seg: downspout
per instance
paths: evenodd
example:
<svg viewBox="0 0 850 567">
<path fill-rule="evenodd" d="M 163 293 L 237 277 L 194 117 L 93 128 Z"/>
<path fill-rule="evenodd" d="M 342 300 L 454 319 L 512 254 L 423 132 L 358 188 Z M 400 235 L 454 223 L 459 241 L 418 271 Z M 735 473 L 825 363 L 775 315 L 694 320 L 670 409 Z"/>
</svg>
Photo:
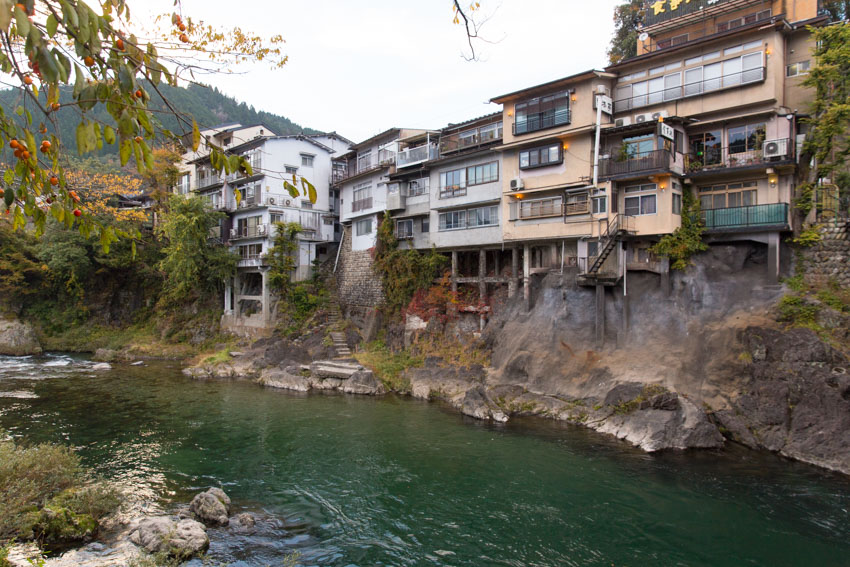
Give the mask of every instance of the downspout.
<svg viewBox="0 0 850 567">
<path fill-rule="evenodd" d="M 345 231 L 343 226 L 343 228 L 340 243 L 337 252 L 334 265 L 333 273 L 336 273 L 340 254 L 344 242 L 345 236 Z"/>
</svg>

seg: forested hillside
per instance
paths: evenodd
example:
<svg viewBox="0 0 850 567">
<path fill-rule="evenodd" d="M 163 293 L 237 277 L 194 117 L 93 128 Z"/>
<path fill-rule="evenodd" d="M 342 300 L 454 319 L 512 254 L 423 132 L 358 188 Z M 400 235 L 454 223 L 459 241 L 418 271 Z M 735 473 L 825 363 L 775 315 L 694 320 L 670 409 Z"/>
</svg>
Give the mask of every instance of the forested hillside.
<svg viewBox="0 0 850 567">
<path fill-rule="evenodd" d="M 195 119 L 201 128 L 214 126 L 222 123 L 237 122 L 244 125 L 262 123 L 278 134 L 318 133 L 317 130 L 302 127 L 283 116 L 257 110 L 226 95 L 214 88 L 198 85 L 191 85 L 187 88 L 171 87 L 161 84 L 159 88 L 174 108 Z M 75 129 L 79 121 L 79 113 L 69 107 L 60 109 L 55 115 L 58 120 L 60 137 L 71 154 L 76 153 Z M 155 115 L 162 117 L 162 127 L 179 134 L 186 129 L 178 125 L 175 117 L 169 113 L 156 113 L 163 108 L 163 101 L 151 88 L 145 88 L 151 97 L 151 107 Z M 22 100 L 18 89 L 0 91 L 0 104 L 7 114 L 12 114 L 18 106 L 26 104 L 31 106 L 32 102 Z M 93 118 L 105 124 L 115 123 L 103 107 L 100 105 L 88 113 Z M 68 104 L 72 103 L 71 88 L 61 90 L 60 104 Z M 96 155 L 103 155 L 117 153 L 117 146 L 105 145 Z M 31 111 L 36 122 L 41 121 L 41 112 L 28 107 Z"/>
</svg>

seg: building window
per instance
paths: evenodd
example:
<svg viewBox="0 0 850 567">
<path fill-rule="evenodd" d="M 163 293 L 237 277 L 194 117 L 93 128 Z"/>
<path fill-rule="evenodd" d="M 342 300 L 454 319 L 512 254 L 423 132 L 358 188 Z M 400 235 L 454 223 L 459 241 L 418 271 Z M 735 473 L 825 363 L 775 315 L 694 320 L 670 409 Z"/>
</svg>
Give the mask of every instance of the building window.
<svg viewBox="0 0 850 567">
<path fill-rule="evenodd" d="M 479 129 L 479 138 L 482 143 L 502 138 L 502 122 L 496 123 L 484 126 Z"/>
<path fill-rule="evenodd" d="M 633 193 L 640 193 L 642 194 L 631 196 L 626 196 L 624 204 L 624 214 L 627 216 L 638 216 L 656 214 L 656 196 L 657 184 L 646 184 L 627 186 L 624 191 L 626 194 Z"/>
<path fill-rule="evenodd" d="M 526 100 L 515 105 L 515 116 L 514 133 L 518 135 L 556 126 L 570 124 L 569 91 L 562 91 L 551 95 Z"/>
<path fill-rule="evenodd" d="M 407 219 L 405 220 L 398 220 L 396 223 L 396 238 L 400 239 L 413 238 L 413 219 Z"/>
<path fill-rule="evenodd" d="M 420 178 L 422 179 L 412 180 L 408 181 L 407 194 L 409 196 L 418 196 L 426 194 L 428 190 L 429 186 L 429 178 Z"/>
<path fill-rule="evenodd" d="M 363 219 L 355 222 L 355 234 L 358 236 L 369 234 L 372 232 L 372 219 Z"/>
<path fill-rule="evenodd" d="M 561 216 L 564 211 L 564 204 L 563 197 L 557 195 L 557 197 L 527 200 L 522 200 L 517 203 L 518 207 L 517 218 L 521 220 L 526 219 L 532 219 L 557 216 Z"/>
<path fill-rule="evenodd" d="M 805 74 L 808 74 L 810 67 L 810 60 L 790 64 L 786 66 L 786 77 L 792 77 Z"/>
<path fill-rule="evenodd" d="M 682 195 L 677 193 L 672 193 L 672 213 L 674 214 L 681 215 L 682 209 Z"/>
<path fill-rule="evenodd" d="M 757 204 L 757 181 L 752 180 L 743 182 L 699 187 L 700 203 L 701 209 L 717 209 L 748 206 Z"/>
<path fill-rule="evenodd" d="M 357 157 L 357 171 L 361 172 L 372 168 L 372 157 L 371 150 L 359 153 Z"/>
<path fill-rule="evenodd" d="M 313 209 L 313 204 L 311 201 L 307 200 L 301 200 L 300 205 L 302 209 Z"/>
<path fill-rule="evenodd" d="M 522 151 L 519 154 L 520 169 L 528 169 L 556 164 L 563 162 L 563 155 L 560 143 L 528 150 Z"/>
<path fill-rule="evenodd" d="M 179 176 L 178 182 L 176 186 L 176 190 L 178 194 L 187 194 L 190 190 L 190 173 L 186 173 Z"/>
<path fill-rule="evenodd" d="M 691 135 L 689 139 L 691 153 L 694 157 L 702 166 L 720 164 L 722 157 L 722 131 L 716 130 L 697 134 Z"/>
<path fill-rule="evenodd" d="M 285 173 L 291 175 L 296 175 L 299 169 L 295 166 L 290 166 L 286 165 L 285 168 Z"/>
<path fill-rule="evenodd" d="M 622 140 L 622 147 L 627 158 L 630 159 L 640 157 L 644 157 L 655 149 L 655 135 L 641 135 L 639 136 L 627 137 Z"/>
<path fill-rule="evenodd" d="M 772 14 L 771 10 L 769 9 L 719 23 L 716 25 L 717 32 L 724 32 L 770 18 Z"/>
<path fill-rule="evenodd" d="M 474 185 L 498 181 L 499 177 L 498 166 L 498 162 L 492 162 L 490 163 L 468 167 L 466 171 L 466 176 L 468 185 Z"/>
<path fill-rule="evenodd" d="M 461 148 L 470 146 L 475 145 L 478 141 L 478 129 L 461 132 L 459 135 L 459 145 Z"/>
<path fill-rule="evenodd" d="M 465 228 L 466 224 L 466 211 L 460 210 L 462 211 L 453 211 L 439 214 L 439 230 L 444 231 Z"/>
<path fill-rule="evenodd" d="M 372 187 L 371 182 L 366 182 L 354 186 L 353 190 L 352 211 L 354 212 L 367 209 L 372 207 Z"/>
<path fill-rule="evenodd" d="M 606 195 L 601 197 L 596 197 L 592 198 L 592 214 L 599 214 L 607 212 L 607 199 Z"/>
<path fill-rule="evenodd" d="M 759 123 L 735 127 L 728 128 L 728 150 L 730 154 L 734 154 L 747 152 L 761 150 L 765 137 L 766 128 L 764 123 Z"/>
<path fill-rule="evenodd" d="M 246 260 L 253 259 L 258 259 L 262 254 L 262 244 L 251 244 L 249 245 L 244 245 L 238 247 L 240 259 Z"/>
<path fill-rule="evenodd" d="M 305 154 L 301 154 L 301 166 L 306 167 L 312 167 L 313 165 L 314 157 L 313 155 Z"/>
<path fill-rule="evenodd" d="M 458 169 L 440 173 L 440 189 L 439 198 L 443 199 L 448 198 L 466 195 L 466 169 Z"/>
<path fill-rule="evenodd" d="M 439 230 L 442 231 L 489 226 L 495 226 L 499 224 L 498 213 L 498 205 L 490 206 L 440 213 L 439 218 Z"/>
<path fill-rule="evenodd" d="M 429 233 L 430 231 L 430 218 L 428 217 L 424 217 L 421 221 L 421 232 L 424 233 Z"/>
</svg>

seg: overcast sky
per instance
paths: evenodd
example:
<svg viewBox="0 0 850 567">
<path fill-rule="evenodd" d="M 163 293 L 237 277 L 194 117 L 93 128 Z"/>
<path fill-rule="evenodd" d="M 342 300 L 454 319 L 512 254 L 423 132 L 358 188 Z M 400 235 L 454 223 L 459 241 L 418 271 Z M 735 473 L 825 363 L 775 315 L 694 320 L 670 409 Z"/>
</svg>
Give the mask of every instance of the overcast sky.
<svg viewBox="0 0 850 567">
<path fill-rule="evenodd" d="M 274 72 L 257 65 L 246 68 L 248 73 L 235 76 L 211 76 L 204 79 L 227 94 L 260 109 L 285 116 L 302 126 L 338 132 L 356 142 L 394 126 L 434 129 L 500 109 L 487 101 L 492 97 L 606 64 L 605 51 L 613 31 L 613 8 L 619 0 L 480 0 L 482 12 L 493 14 L 481 33 L 495 44 L 475 43 L 482 61 L 466 62 L 459 56 L 468 49 L 461 26 L 453 25 L 450 0 L 253 0 L 235 3 L 230 0 L 182 0 L 183 13 L 215 25 L 239 26 L 266 36 L 282 33 L 289 62 Z M 144 9 L 137 2 L 133 17 L 138 22 L 147 16 L 143 10 L 155 8 L 166 14 L 174 8 L 171 0 L 146 0 Z"/>
</svg>

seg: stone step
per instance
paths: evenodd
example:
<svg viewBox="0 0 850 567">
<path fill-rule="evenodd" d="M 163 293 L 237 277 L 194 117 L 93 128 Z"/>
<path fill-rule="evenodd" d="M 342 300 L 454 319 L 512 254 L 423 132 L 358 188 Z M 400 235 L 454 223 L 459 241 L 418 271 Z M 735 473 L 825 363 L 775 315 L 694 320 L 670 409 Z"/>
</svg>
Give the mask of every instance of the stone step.
<svg viewBox="0 0 850 567">
<path fill-rule="evenodd" d="M 313 375 L 318 377 L 348 379 L 354 374 L 364 369 L 364 367 L 358 363 L 354 362 L 343 362 L 331 360 L 326 360 L 322 361 L 315 361 L 310 366 L 310 370 Z"/>
</svg>

